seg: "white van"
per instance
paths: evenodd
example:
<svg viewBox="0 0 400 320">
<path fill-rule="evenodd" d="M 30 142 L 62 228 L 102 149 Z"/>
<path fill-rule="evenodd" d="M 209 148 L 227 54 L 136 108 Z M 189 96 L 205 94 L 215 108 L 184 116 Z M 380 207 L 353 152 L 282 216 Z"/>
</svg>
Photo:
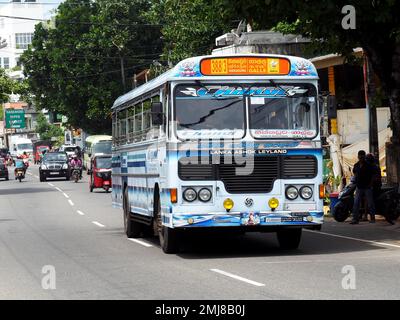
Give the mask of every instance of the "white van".
<svg viewBox="0 0 400 320">
<path fill-rule="evenodd" d="M 23 155 L 24 151 L 25 152 L 31 157 L 33 156 L 33 144 L 31 139 L 21 137 L 17 136 L 11 136 L 10 139 L 10 153 L 13 159 L 15 159 L 19 156 Z"/>
</svg>

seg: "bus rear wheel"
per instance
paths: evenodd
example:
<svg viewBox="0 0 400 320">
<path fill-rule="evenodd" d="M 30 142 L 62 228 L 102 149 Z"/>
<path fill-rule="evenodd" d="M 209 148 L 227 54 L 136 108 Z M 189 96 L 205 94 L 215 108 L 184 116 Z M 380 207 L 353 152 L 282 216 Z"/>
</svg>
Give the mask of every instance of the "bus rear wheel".
<svg viewBox="0 0 400 320">
<path fill-rule="evenodd" d="M 124 229 L 126 234 L 128 238 L 138 238 L 141 236 L 142 226 L 141 224 L 131 219 L 131 213 L 129 207 L 128 190 L 126 187 L 124 194 L 123 204 L 124 222 Z"/>
<path fill-rule="evenodd" d="M 159 237 L 161 247 L 164 253 L 169 254 L 173 254 L 179 252 L 179 245 L 178 234 L 177 230 L 167 227 L 162 224 L 161 211 L 161 204 L 159 194 L 155 200 L 156 215 L 155 213 L 156 222 L 156 226 Z"/>
<path fill-rule="evenodd" d="M 277 237 L 279 244 L 280 248 L 285 249 L 293 250 L 298 248 L 300 243 L 302 233 L 302 229 L 301 228 L 298 228 L 294 229 L 283 229 L 278 231 L 277 233 Z"/>
</svg>

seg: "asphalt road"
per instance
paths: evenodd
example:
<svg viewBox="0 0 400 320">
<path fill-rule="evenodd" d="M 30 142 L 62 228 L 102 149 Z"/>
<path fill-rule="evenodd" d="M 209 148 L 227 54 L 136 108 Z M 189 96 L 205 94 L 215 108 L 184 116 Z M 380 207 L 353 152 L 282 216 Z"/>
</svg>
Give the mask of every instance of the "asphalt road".
<svg viewBox="0 0 400 320">
<path fill-rule="evenodd" d="M 274 234 L 249 233 L 243 236 L 202 234 L 186 237 L 183 252 L 177 255 L 166 255 L 161 251 L 157 238 L 145 238 L 138 242 L 127 239 L 123 232 L 122 211 L 111 208 L 111 196 L 101 191 L 90 193 L 86 180 L 77 184 L 61 180 L 39 183 L 37 166 L 31 166 L 27 171 L 31 174 L 21 183 L 15 180 L 10 169 L 10 181 L 0 181 L 0 299 L 229 299 L 400 299 L 400 223 L 390 227 L 385 221 L 379 221 L 374 225 L 365 223 L 355 226 L 328 221 L 320 231 L 304 231 L 300 248 L 295 251 L 280 251 Z M 55 273 L 55 287 L 47 288 L 49 271 L 53 266 Z"/>
</svg>

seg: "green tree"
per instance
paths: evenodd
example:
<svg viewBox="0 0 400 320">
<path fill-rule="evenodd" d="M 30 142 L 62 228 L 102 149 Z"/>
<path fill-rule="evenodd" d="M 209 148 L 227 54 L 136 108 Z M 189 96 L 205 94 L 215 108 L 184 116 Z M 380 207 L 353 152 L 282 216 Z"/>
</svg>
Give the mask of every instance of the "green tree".
<svg viewBox="0 0 400 320">
<path fill-rule="evenodd" d="M 2 104 L 9 101 L 9 96 L 13 91 L 13 82 L 6 74 L 4 70 L 0 68 L 0 103 Z"/>
<path fill-rule="evenodd" d="M 363 48 L 370 62 L 371 68 L 379 78 L 383 95 L 388 97 L 391 114 L 390 126 L 393 131 L 392 144 L 398 150 L 393 152 L 399 158 L 395 162 L 400 163 L 400 14 L 400 1 L 392 0 L 358 0 L 354 1 L 342 0 L 328 0 L 324 1 L 314 0 L 238 0 L 233 2 L 226 0 L 215 0 L 226 9 L 225 17 L 237 17 L 244 18 L 258 28 L 269 29 L 276 26 L 281 30 L 300 34 L 313 40 L 313 46 L 323 52 L 338 53 L 349 57 L 355 47 Z M 341 10 L 347 5 L 354 6 L 356 14 L 356 29 L 343 29 L 342 22 L 345 17 Z M 396 175 L 400 178 L 400 164 Z"/>
<path fill-rule="evenodd" d="M 37 118 L 36 121 L 37 123 L 36 128 L 36 132 L 40 135 L 40 139 L 45 140 L 52 140 L 56 139 L 59 142 L 63 140 L 64 138 L 64 130 L 61 128 L 53 124 L 50 124 L 47 120 L 43 113 L 39 113 Z"/>
<path fill-rule="evenodd" d="M 44 108 L 66 115 L 70 125 L 82 128 L 90 133 L 109 133 L 111 128 L 110 108 L 117 97 L 125 92 L 123 83 L 128 78 L 147 67 L 153 60 L 158 58 L 161 51 L 161 42 L 159 30 L 153 26 L 149 26 L 141 13 L 149 8 L 149 1 L 139 0 L 133 0 L 128 2 L 123 0 L 99 0 L 95 1 L 87 0 L 67 0 L 59 6 L 55 22 L 55 28 L 50 28 L 40 24 L 36 26 L 34 37 L 31 48 L 24 53 L 21 60 L 25 67 L 24 71 L 27 77 L 29 86 L 34 97 L 34 101 L 38 109 Z M 124 72 L 123 82 L 121 79 L 121 65 Z"/>
<path fill-rule="evenodd" d="M 176 63 L 183 59 L 193 56 L 206 54 L 210 53 L 214 45 L 216 37 L 220 35 L 229 28 L 230 23 L 224 24 L 224 11 L 212 0 L 194 0 L 190 1 L 174 0 L 153 0 L 151 8 L 147 14 L 151 22 L 162 24 L 162 31 L 164 42 L 164 51 L 163 60 Z"/>
</svg>

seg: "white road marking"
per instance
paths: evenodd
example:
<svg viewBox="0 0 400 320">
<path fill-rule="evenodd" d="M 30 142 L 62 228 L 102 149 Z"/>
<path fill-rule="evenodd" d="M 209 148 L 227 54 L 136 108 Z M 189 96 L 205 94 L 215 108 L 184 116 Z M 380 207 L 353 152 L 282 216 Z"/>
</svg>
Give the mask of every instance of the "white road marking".
<svg viewBox="0 0 400 320">
<path fill-rule="evenodd" d="M 32 173 L 28 172 L 27 173 L 28 175 L 32 175 Z"/>
<path fill-rule="evenodd" d="M 62 194 L 68 199 L 70 197 L 65 193 Z"/>
<path fill-rule="evenodd" d="M 49 184 L 52 188 L 53 187 L 55 186 L 51 183 L 48 183 L 48 186 Z"/>
<path fill-rule="evenodd" d="M 33 175 L 37 178 L 39 178 L 39 176 L 35 175 Z"/>
<path fill-rule="evenodd" d="M 398 245 L 382 242 L 357 238 L 345 236 L 334 234 L 319 231 L 309 230 L 305 229 L 305 231 L 314 233 L 319 234 L 321 234 L 344 239 L 353 240 L 367 243 L 379 246 L 386 246 L 391 247 L 400 248 L 400 245 Z"/>
<path fill-rule="evenodd" d="M 103 228 L 104 227 L 106 226 L 96 221 L 92 221 L 92 223 L 98 226 Z"/>
<path fill-rule="evenodd" d="M 82 211 L 78 210 L 77 209 L 77 213 L 82 216 L 85 215 Z"/>
<path fill-rule="evenodd" d="M 255 286 L 260 286 L 258 287 L 265 286 L 265 284 L 261 283 L 251 280 L 235 275 L 218 269 L 211 269 L 209 270 L 226 276 L 241 281 L 251 284 Z"/>
<path fill-rule="evenodd" d="M 146 247 L 153 247 L 152 245 L 143 241 L 136 239 L 127 238 L 129 239 L 127 240 L 137 243 Z"/>
<path fill-rule="evenodd" d="M 69 204 L 72 206 L 74 206 L 74 202 L 73 204 L 72 200 L 68 200 Z"/>
<path fill-rule="evenodd" d="M 62 191 L 59 187 L 55 187 L 55 189 L 62 193 L 63 193 L 63 189 Z"/>
</svg>

